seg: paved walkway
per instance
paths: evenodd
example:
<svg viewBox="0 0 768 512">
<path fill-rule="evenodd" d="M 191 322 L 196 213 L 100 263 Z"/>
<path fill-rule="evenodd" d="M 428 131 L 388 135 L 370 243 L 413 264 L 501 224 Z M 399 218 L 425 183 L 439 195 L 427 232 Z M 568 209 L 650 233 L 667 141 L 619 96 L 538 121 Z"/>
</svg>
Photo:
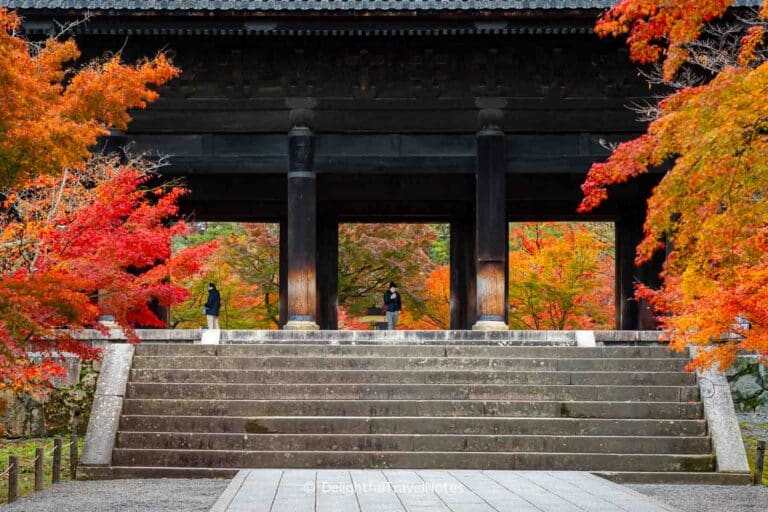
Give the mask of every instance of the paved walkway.
<svg viewBox="0 0 768 512">
<path fill-rule="evenodd" d="M 296 470 L 260 469 L 240 471 L 213 507 L 210 512 L 451 512 L 667 512 L 678 510 L 627 488 L 584 472 L 485 471 L 463 470 Z"/>
</svg>

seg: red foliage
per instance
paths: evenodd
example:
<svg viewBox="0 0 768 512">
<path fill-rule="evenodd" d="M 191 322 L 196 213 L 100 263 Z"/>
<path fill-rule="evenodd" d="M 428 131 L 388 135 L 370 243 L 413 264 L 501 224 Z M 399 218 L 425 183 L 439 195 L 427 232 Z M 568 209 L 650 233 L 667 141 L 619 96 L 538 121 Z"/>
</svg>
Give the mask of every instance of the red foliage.
<svg viewBox="0 0 768 512">
<path fill-rule="evenodd" d="M 72 332 L 88 327 L 99 328 L 98 317 L 106 313 L 112 315 L 134 340 L 131 325 L 158 326 L 163 325 L 147 305 L 153 300 L 168 306 L 184 301 L 189 292 L 172 283 L 172 279 L 193 274 L 213 248 L 209 243 L 171 255 L 171 239 L 187 230 L 183 223 L 167 224 L 178 215 L 177 199 L 186 191 L 179 188 L 148 188 L 149 175 L 134 167 L 113 166 L 113 162 L 105 161 L 59 177 L 38 178 L 32 183 L 8 194 L 0 220 L 2 271 L 0 275 L 0 384 L 20 388 L 40 383 L 57 370 L 56 364 L 28 365 L 30 352 L 54 353 L 71 352 L 87 360 L 97 357 L 98 351 L 76 340 Z"/>
</svg>

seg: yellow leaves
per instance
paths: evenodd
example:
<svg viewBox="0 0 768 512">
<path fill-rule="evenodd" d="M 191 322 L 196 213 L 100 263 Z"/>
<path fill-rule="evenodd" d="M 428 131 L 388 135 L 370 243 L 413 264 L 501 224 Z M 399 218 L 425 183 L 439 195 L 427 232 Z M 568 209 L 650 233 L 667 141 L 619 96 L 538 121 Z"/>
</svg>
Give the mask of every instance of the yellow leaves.
<svg viewBox="0 0 768 512">
<path fill-rule="evenodd" d="M 560 223 L 527 223 L 517 227 L 510 235 L 509 272 L 510 327 L 521 329 L 546 329 L 607 328 L 612 327 L 613 297 L 613 275 L 612 244 L 598 238 L 600 225 L 584 226 Z"/>
</svg>

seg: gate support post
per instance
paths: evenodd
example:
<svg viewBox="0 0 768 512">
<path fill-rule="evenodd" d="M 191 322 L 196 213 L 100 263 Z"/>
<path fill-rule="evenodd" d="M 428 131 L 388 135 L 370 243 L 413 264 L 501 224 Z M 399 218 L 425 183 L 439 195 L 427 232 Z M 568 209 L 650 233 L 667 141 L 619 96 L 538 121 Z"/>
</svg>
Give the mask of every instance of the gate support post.
<svg viewBox="0 0 768 512">
<path fill-rule="evenodd" d="M 631 207 L 636 213 L 620 217 L 615 223 L 616 255 L 616 267 L 615 271 L 616 283 L 615 295 L 616 299 L 616 329 L 623 330 L 654 330 L 658 327 L 651 307 L 645 300 L 637 301 L 634 296 L 635 285 L 639 282 L 656 289 L 661 284 L 660 275 L 666 255 L 661 250 L 648 262 L 640 266 L 635 265 L 636 249 L 643 237 L 643 213 L 645 209 L 645 204 Z"/>
<path fill-rule="evenodd" d="M 450 226 L 450 328 L 456 330 L 469 329 L 476 320 L 476 265 L 474 211 L 470 210 L 462 219 L 452 219 Z"/>
<path fill-rule="evenodd" d="M 316 177 L 314 170 L 314 154 L 315 136 L 310 126 L 312 118 L 311 109 L 293 109 L 290 114 L 290 122 L 291 128 L 288 134 L 287 215 L 287 322 L 283 328 L 287 330 L 316 330 L 320 328 L 316 322 L 317 306 L 317 273 L 316 258 L 317 246 Z"/>
<path fill-rule="evenodd" d="M 475 220 L 477 252 L 476 271 L 477 315 L 472 330 L 508 330 L 507 315 L 506 278 L 507 274 L 508 232 L 506 216 L 505 159 L 504 134 L 500 128 L 504 113 L 499 109 L 484 109 L 479 112 L 479 131 L 477 135 L 477 158 Z"/>
<path fill-rule="evenodd" d="M 318 227 L 318 249 L 317 253 L 318 269 L 318 297 L 319 295 L 317 318 L 321 329 L 338 330 L 338 223 L 336 219 L 325 216 L 321 216 Z"/>
</svg>

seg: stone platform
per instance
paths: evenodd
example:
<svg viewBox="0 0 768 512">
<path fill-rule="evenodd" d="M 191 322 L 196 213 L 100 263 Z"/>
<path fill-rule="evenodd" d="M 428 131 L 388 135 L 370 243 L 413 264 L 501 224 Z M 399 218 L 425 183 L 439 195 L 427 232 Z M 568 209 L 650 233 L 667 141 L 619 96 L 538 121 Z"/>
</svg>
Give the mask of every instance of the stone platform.
<svg viewBox="0 0 768 512">
<path fill-rule="evenodd" d="M 670 512 L 678 510 L 629 489 L 587 473 L 579 472 L 432 470 L 300 470 L 261 469 L 240 471 L 214 506 L 211 512 L 441 512 L 621 512 L 625 511 Z"/>
<path fill-rule="evenodd" d="M 425 331 L 345 331 L 331 330 L 309 331 L 249 330 L 219 330 L 220 344 L 328 344 L 333 345 L 356 344 L 387 344 L 442 345 L 449 344 L 510 345 L 577 346 L 582 338 L 592 338 L 596 344 L 657 345 L 661 333 L 657 331 L 537 331 L 523 330 L 501 331 L 439 330 Z M 135 331 L 142 342 L 157 343 L 200 343 L 204 331 L 200 329 L 140 329 Z M 125 341 L 125 334 L 116 328 L 107 336 L 95 330 L 88 330 L 78 334 L 79 339 L 100 344 Z"/>
</svg>

